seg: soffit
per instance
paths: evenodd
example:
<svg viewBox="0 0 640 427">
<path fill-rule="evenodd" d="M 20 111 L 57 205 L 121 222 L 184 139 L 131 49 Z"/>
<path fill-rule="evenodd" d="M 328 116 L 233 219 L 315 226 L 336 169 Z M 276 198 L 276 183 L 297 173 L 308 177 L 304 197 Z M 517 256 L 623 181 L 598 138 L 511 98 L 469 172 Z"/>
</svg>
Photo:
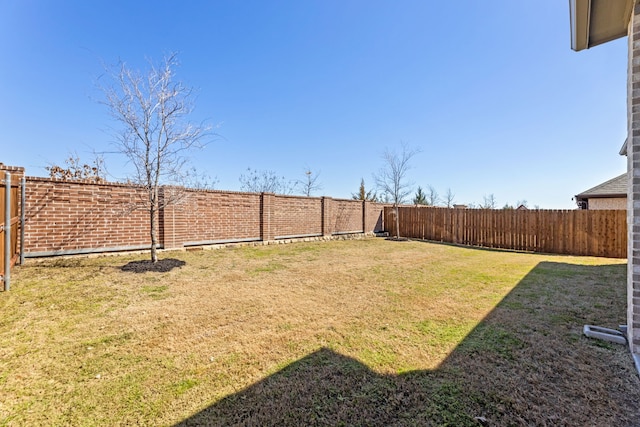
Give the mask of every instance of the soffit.
<svg viewBox="0 0 640 427">
<path fill-rule="evenodd" d="M 590 48 L 627 35 L 628 24 L 631 14 L 634 0 L 570 0 L 571 34 L 571 39 L 572 49 L 577 51 Z"/>
</svg>

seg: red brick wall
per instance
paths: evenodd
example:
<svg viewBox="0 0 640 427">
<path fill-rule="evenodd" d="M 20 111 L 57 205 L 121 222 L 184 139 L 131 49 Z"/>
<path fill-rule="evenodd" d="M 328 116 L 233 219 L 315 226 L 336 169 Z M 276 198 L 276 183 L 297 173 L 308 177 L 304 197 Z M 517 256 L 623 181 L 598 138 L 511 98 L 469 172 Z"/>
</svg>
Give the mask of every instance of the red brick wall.
<svg viewBox="0 0 640 427">
<path fill-rule="evenodd" d="M 83 249 L 92 249 L 126 247 L 149 245 L 148 213 L 141 211 L 131 211 L 131 206 L 145 194 L 140 188 L 128 185 L 87 183 L 83 182 L 68 182 L 52 179 L 27 177 L 26 188 L 25 254 L 56 251 L 75 251 Z"/>
<path fill-rule="evenodd" d="M 322 235 L 322 199 L 318 198 L 291 196 L 275 195 L 274 199 L 272 215 L 272 226 L 274 229 L 273 233 L 276 238 L 280 237 L 310 235 Z"/>
<path fill-rule="evenodd" d="M 366 202 L 365 209 L 365 228 L 366 232 L 379 232 L 384 230 L 383 216 L 384 204 L 370 202 Z"/>
<path fill-rule="evenodd" d="M 329 214 L 329 227 L 332 234 L 338 233 L 355 232 L 363 232 L 363 201 L 352 200 L 330 199 L 331 201 L 330 205 L 331 207 Z"/>
<path fill-rule="evenodd" d="M 183 190 L 183 196 L 178 203 L 161 209 L 158 215 L 158 239 L 161 246 L 170 248 L 229 241 L 271 240 L 292 236 L 328 235 L 349 232 L 361 232 L 365 221 L 364 232 L 382 231 L 382 204 L 340 199 L 217 191 Z M 130 209 L 146 197 L 145 191 L 138 186 L 108 183 L 71 182 L 53 179 L 28 177 L 26 191 L 25 253 L 29 255 L 133 249 L 150 246 L 148 211 Z M 166 186 L 160 190 L 161 199 L 169 199 L 176 190 Z"/>
<path fill-rule="evenodd" d="M 188 190 L 184 198 L 178 203 L 164 209 L 164 235 L 165 247 L 179 247 L 187 243 L 210 242 L 236 240 L 261 240 L 261 195 L 254 193 L 243 193 L 212 191 L 200 191 Z"/>
</svg>

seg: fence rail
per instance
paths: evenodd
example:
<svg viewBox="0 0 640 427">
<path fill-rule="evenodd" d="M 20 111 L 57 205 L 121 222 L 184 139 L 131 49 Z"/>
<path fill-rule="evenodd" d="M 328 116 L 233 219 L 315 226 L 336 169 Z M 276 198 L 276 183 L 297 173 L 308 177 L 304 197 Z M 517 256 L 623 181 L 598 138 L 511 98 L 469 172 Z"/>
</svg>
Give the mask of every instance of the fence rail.
<svg viewBox="0 0 640 427">
<path fill-rule="evenodd" d="M 454 209 L 427 207 L 398 207 L 400 236 L 475 246 L 548 253 L 619 258 L 627 258 L 627 230 L 625 210 L 511 210 L 473 209 Z M 384 223 L 391 234 L 395 235 L 394 209 L 387 206 L 384 210 Z"/>
</svg>

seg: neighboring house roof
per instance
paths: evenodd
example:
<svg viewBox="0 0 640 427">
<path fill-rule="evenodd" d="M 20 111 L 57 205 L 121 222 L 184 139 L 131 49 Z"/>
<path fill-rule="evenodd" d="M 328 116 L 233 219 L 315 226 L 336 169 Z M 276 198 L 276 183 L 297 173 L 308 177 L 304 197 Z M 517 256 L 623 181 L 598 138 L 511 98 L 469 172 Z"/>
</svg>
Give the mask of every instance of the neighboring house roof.
<svg viewBox="0 0 640 427">
<path fill-rule="evenodd" d="M 629 21 L 635 0 L 570 0 L 571 40 L 571 48 L 576 51 L 590 48 L 627 35 Z"/>
<path fill-rule="evenodd" d="M 609 180 L 585 191 L 575 196 L 576 200 L 583 200 L 591 198 L 603 198 L 626 197 L 627 193 L 627 175 L 625 172 L 624 174 Z"/>
</svg>

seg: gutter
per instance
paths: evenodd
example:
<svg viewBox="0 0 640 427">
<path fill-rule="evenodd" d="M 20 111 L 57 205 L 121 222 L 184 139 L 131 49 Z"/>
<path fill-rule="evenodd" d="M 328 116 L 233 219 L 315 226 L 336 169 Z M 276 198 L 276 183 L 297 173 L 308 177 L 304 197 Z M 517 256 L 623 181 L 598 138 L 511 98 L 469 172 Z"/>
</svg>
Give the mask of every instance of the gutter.
<svg viewBox="0 0 640 427">
<path fill-rule="evenodd" d="M 591 0 L 569 0 L 571 35 L 571 49 L 575 51 L 580 51 L 589 48 L 589 31 L 591 16 Z"/>
</svg>

